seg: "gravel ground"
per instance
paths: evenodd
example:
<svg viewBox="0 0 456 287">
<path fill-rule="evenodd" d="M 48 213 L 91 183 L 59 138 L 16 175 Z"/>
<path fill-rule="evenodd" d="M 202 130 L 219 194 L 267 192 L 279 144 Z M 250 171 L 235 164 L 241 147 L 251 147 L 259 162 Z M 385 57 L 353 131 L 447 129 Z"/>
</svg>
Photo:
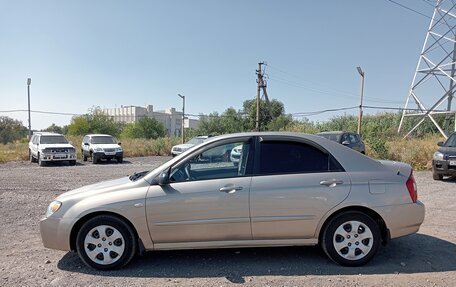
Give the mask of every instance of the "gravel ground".
<svg viewBox="0 0 456 287">
<path fill-rule="evenodd" d="M 148 170 L 169 159 L 168 157 L 126 158 L 124 164 L 106 163 L 95 165 L 88 163 L 79 163 L 75 166 L 57 165 L 42 167 L 26 162 L 0 164 L 0 286 L 232 286 L 236 285 L 261 286 L 456 286 L 456 178 L 433 182 L 430 172 L 415 172 L 420 198 L 426 205 L 426 218 L 419 233 L 394 240 L 385 248 L 381 248 L 375 258 L 367 266 L 355 268 L 342 267 L 332 263 L 318 247 L 290 247 L 150 252 L 134 260 L 125 268 L 117 271 L 101 272 L 86 267 L 74 253 L 45 249 L 42 245 L 39 233 L 39 221 L 51 201 L 61 193 L 87 184 L 128 175 L 136 171 Z"/>
</svg>

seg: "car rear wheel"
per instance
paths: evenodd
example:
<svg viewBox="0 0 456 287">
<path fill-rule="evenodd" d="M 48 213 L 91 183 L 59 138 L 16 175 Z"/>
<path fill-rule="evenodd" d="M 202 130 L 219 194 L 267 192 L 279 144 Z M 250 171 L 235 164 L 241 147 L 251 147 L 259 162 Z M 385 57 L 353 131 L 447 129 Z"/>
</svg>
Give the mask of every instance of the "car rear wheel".
<svg viewBox="0 0 456 287">
<path fill-rule="evenodd" d="M 36 161 L 34 158 L 32 153 L 30 149 L 29 150 L 29 159 L 31 163 L 37 162 Z"/>
<path fill-rule="evenodd" d="M 372 218 L 361 212 L 353 211 L 343 213 L 337 216 L 330 221 L 326 227 L 322 236 L 322 247 L 327 256 L 335 262 L 341 265 L 348 266 L 360 266 L 365 264 L 372 259 L 378 249 L 380 242 L 380 230 L 379 226 Z"/>
<path fill-rule="evenodd" d="M 87 157 L 84 152 L 85 151 L 81 150 L 83 161 L 87 161 Z"/>
<path fill-rule="evenodd" d="M 108 270 L 122 267 L 129 263 L 135 255 L 137 247 L 135 234 L 129 226 L 123 221 L 116 217 L 108 215 L 101 215 L 88 220 L 81 228 L 78 233 L 76 240 L 77 252 L 82 261 L 89 266 L 101 270 Z"/>
</svg>

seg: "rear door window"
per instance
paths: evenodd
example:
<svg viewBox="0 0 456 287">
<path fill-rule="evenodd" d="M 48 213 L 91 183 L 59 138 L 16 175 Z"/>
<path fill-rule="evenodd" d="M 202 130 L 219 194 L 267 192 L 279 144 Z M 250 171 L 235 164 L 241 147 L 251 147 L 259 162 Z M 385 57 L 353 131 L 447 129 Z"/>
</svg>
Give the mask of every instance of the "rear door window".
<svg viewBox="0 0 456 287">
<path fill-rule="evenodd" d="M 285 141 L 266 141 L 261 143 L 259 162 L 259 171 L 260 175 L 284 174 L 301 173 L 310 173 L 334 171 L 340 171 L 341 169 L 340 165 L 327 153 L 311 145 L 299 142 Z"/>
</svg>

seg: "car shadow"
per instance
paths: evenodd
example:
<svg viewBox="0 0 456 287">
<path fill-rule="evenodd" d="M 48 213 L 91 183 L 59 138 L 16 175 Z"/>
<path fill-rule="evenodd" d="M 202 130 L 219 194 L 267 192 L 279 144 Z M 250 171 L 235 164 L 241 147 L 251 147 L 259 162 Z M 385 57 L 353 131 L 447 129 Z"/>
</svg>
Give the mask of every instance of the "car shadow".
<svg viewBox="0 0 456 287">
<path fill-rule="evenodd" d="M 456 176 L 452 176 L 452 177 L 443 178 L 442 181 L 445 182 L 455 182 L 456 184 Z"/>
<path fill-rule="evenodd" d="M 436 272 L 456 271 L 456 244 L 434 237 L 422 234 L 415 234 L 407 237 L 395 239 L 385 248 L 380 248 L 378 253 L 370 263 L 361 267 L 344 267 L 334 263 L 317 247 L 290 247 L 254 248 L 166 251 L 147 252 L 144 256 L 135 258 L 130 264 L 120 270 L 108 271 L 98 271 L 84 265 L 75 252 L 68 252 L 58 263 L 58 268 L 67 271 L 104 276 L 117 277 L 166 278 L 224 277 L 233 283 L 245 283 L 245 277 L 269 275 L 282 276 L 329 275 L 360 275 Z"/>
<path fill-rule="evenodd" d="M 98 161 L 95 165 L 102 165 L 100 166 L 107 165 L 116 165 L 131 164 L 131 162 L 127 160 L 124 159 L 122 163 L 118 163 L 117 160 L 113 159 L 111 160 L 102 160 Z M 85 163 L 84 161 L 84 165 L 92 165 L 94 164 L 90 161 L 86 161 Z"/>
</svg>

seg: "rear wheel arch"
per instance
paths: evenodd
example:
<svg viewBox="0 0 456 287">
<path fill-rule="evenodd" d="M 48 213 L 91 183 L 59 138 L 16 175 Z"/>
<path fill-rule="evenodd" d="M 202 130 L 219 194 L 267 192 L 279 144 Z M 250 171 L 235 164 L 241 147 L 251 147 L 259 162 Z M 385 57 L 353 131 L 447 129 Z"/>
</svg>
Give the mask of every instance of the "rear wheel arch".
<svg viewBox="0 0 456 287">
<path fill-rule="evenodd" d="M 330 222 L 336 217 L 344 213 L 353 212 L 359 212 L 364 214 L 368 216 L 374 220 L 378 224 L 381 234 L 381 239 L 384 246 L 389 240 L 389 231 L 384 220 L 378 213 L 373 210 L 366 207 L 360 206 L 348 206 L 350 207 L 345 207 L 336 211 L 326 218 L 324 222 L 320 227 L 318 231 L 318 243 L 321 244 L 322 242 L 322 237 L 325 230 Z"/>
</svg>

